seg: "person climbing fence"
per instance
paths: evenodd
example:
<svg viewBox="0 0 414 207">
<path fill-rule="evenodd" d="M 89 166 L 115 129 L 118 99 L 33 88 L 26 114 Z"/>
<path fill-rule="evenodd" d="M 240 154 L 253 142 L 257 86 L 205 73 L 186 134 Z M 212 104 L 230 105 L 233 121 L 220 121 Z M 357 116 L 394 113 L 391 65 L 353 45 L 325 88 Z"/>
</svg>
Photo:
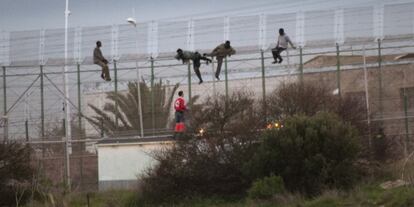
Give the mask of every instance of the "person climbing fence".
<svg viewBox="0 0 414 207">
<path fill-rule="evenodd" d="M 289 43 L 293 49 L 297 49 L 296 48 L 293 44 L 288 35 L 285 33 L 283 28 L 280 28 L 279 31 L 279 35 L 277 43 L 275 48 L 272 49 L 272 53 L 274 60 L 271 64 L 280 63 L 278 64 L 282 63 L 283 59 L 280 54 L 285 50 L 287 49 Z"/>
<path fill-rule="evenodd" d="M 201 64 L 200 60 L 205 60 L 207 64 L 212 61 L 212 60 L 206 57 L 207 56 L 202 56 L 201 54 L 196 51 L 197 52 L 187 51 L 183 51 L 182 49 L 178 48 L 176 52 L 177 52 L 177 56 L 176 54 L 175 59 L 180 60 L 182 60 L 182 63 L 185 64 L 189 63 L 190 59 L 193 63 L 193 69 L 197 76 L 199 80 L 199 84 L 203 83 L 203 80 L 201 76 L 200 68 Z"/>
<path fill-rule="evenodd" d="M 215 76 L 219 81 L 220 79 L 220 73 L 223 60 L 226 56 L 230 56 L 236 53 L 235 49 L 231 47 L 230 42 L 231 41 L 227 41 L 224 43 L 219 45 L 210 53 L 203 54 L 206 56 L 216 57 L 217 61 L 217 67 L 216 71 Z"/>
<path fill-rule="evenodd" d="M 104 57 L 101 52 L 100 47 L 102 47 L 102 43 L 99 41 L 97 41 L 96 44 L 96 48 L 94 49 L 93 58 L 94 64 L 101 66 L 102 70 L 101 74 L 101 78 L 107 81 L 111 81 L 111 79 L 109 71 L 108 62 Z"/>
</svg>

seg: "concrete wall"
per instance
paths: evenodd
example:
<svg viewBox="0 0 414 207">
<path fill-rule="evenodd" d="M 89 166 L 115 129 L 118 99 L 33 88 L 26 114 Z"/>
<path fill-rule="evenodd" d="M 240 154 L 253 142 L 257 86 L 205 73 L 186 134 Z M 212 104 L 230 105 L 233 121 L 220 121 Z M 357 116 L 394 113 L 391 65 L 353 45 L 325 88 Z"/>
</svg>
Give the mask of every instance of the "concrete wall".
<svg viewBox="0 0 414 207">
<path fill-rule="evenodd" d="M 158 151 L 172 147 L 174 143 L 171 141 L 164 141 L 164 142 L 122 143 L 98 144 L 98 166 L 99 190 L 104 190 L 116 188 L 131 188 L 137 185 L 139 179 L 139 175 L 143 173 L 148 168 L 152 166 L 156 163 L 152 155 Z"/>
<path fill-rule="evenodd" d="M 384 132 L 396 148 L 393 153 L 402 152 L 404 143 L 406 138 L 406 129 L 408 132 L 409 146 L 413 146 L 414 118 L 413 120 L 414 110 L 413 103 L 414 97 L 412 93 L 407 93 L 409 105 L 407 109 L 407 125 L 405 125 L 405 121 L 404 101 L 402 92 L 403 88 L 414 88 L 414 64 L 403 64 L 382 66 L 381 72 L 382 80 L 382 100 L 380 97 L 379 79 L 380 75 L 378 67 L 374 67 L 368 68 L 367 76 L 370 113 L 370 118 L 372 123 L 383 123 Z M 357 94 L 362 95 L 363 101 L 366 101 L 365 95 L 366 91 L 365 89 L 364 72 L 363 68 L 357 68 L 353 70 L 342 70 L 340 75 L 341 87 L 341 92 L 343 95 L 352 94 Z M 305 80 L 322 84 L 332 90 L 337 88 L 337 75 L 335 71 L 320 73 L 311 73 L 304 76 Z M 380 107 L 381 103 L 383 108 L 383 112 L 381 116 Z"/>
<path fill-rule="evenodd" d="M 262 78 L 239 78 L 241 79 L 229 80 L 228 83 L 229 95 L 233 92 L 239 91 L 243 91 L 250 92 L 255 98 L 260 99 L 262 98 Z M 225 95 L 225 81 L 207 81 L 200 85 L 193 80 L 193 84 L 191 86 L 192 96 L 200 96 L 199 101 L 201 102 L 205 98 L 214 96 L 218 94 Z M 270 76 L 266 77 L 265 81 L 266 87 L 266 93 L 270 93 L 279 86 L 282 82 L 289 82 L 297 80 L 297 75 L 285 75 L 283 76 Z M 83 101 L 88 105 L 90 104 L 102 109 L 107 101 L 105 92 L 96 92 L 84 94 Z M 95 128 L 89 123 L 85 121 L 85 127 L 87 136 L 95 136 L 99 135 L 99 129 Z M 182 90 L 185 94 L 185 98 L 188 102 L 189 89 L 187 84 L 181 84 L 177 90 L 178 91 Z M 87 107 L 83 110 L 86 117 L 92 117 L 97 114 L 89 107 Z M 173 114 L 173 108 L 171 105 L 171 117 Z M 119 93 L 125 93 L 128 92 L 124 90 Z M 268 72 L 273 72 L 277 69 L 273 69 Z M 167 86 L 171 89 L 174 86 Z M 171 90 L 167 90 L 169 94 Z M 258 72 L 259 75 L 262 72 Z"/>
</svg>

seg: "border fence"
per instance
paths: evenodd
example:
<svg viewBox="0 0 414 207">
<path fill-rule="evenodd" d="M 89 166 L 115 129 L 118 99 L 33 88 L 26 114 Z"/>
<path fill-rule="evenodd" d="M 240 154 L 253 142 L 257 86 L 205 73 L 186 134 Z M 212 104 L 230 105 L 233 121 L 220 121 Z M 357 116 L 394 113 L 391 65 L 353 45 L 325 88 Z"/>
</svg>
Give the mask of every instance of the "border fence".
<svg viewBox="0 0 414 207">
<path fill-rule="evenodd" d="M 411 143 L 414 109 L 414 51 L 414 3 L 392 4 L 319 11 L 306 11 L 284 14 L 266 14 L 246 16 L 217 17 L 205 19 L 191 19 L 187 21 L 166 21 L 138 23 L 136 28 L 130 25 L 120 25 L 69 28 L 68 53 L 71 57 L 66 61 L 69 93 L 69 105 L 65 105 L 63 69 L 65 65 L 64 52 L 64 29 L 2 32 L 0 37 L 1 91 L 2 118 L 0 122 L 0 134 L 4 140 L 13 140 L 30 143 L 44 162 L 43 170 L 54 172 L 55 180 L 60 181 L 69 175 L 83 189 L 89 187 L 94 188 L 97 172 L 93 166 L 97 165 L 95 143 L 101 139 L 142 136 L 147 137 L 169 135 L 172 129 L 162 117 L 172 109 L 164 108 L 175 85 L 185 92 L 188 101 L 197 95 L 201 99 L 219 94 L 228 95 L 234 91 L 247 90 L 259 99 L 263 99 L 283 82 L 310 80 L 318 81 L 340 94 L 360 96 L 367 104 L 367 120 L 360 121 L 382 122 L 387 126 L 385 133 L 394 137 L 406 153 Z M 190 65 L 184 65 L 173 58 L 177 48 L 207 52 L 226 40 L 230 40 L 237 53 L 224 61 L 220 82 L 214 79 L 215 63 L 200 66 L 205 83 L 198 85 Z M 289 49 L 282 54 L 285 58 L 283 64 L 273 65 L 270 49 L 275 46 L 278 28 L 283 28 L 299 49 Z M 93 64 L 91 56 L 97 39 L 103 43 L 103 53 L 110 61 L 111 83 L 100 80 L 100 67 Z M 132 120 L 138 121 L 140 114 L 120 100 L 107 98 L 111 93 L 128 95 L 142 101 L 143 132 L 136 128 L 124 127 Z M 108 119 L 114 120 L 115 134 L 110 134 L 104 130 L 104 119 L 101 127 L 90 120 L 99 113 L 91 105 L 105 112 Z M 137 97 L 129 83 L 143 80 L 141 96 Z M 70 126 L 65 126 L 65 111 L 69 106 L 71 113 Z M 65 127 L 71 127 L 72 136 L 65 140 Z"/>
</svg>

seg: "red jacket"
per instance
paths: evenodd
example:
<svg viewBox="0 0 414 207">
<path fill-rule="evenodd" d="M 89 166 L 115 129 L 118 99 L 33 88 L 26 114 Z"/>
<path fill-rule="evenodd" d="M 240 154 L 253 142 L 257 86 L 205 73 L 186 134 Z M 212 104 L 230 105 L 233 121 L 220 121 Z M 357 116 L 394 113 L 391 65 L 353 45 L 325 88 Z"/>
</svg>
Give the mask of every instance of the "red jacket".
<svg viewBox="0 0 414 207">
<path fill-rule="evenodd" d="M 179 97 L 175 100 L 174 107 L 176 111 L 178 111 L 182 112 L 186 110 L 185 102 L 184 98 L 180 97 Z"/>
</svg>

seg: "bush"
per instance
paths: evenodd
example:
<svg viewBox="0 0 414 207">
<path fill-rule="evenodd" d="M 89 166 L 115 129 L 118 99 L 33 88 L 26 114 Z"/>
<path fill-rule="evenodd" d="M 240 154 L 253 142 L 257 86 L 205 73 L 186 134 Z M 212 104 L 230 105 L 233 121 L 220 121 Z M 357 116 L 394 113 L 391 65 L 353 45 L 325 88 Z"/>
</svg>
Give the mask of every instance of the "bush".
<svg viewBox="0 0 414 207">
<path fill-rule="evenodd" d="M 248 192 L 248 197 L 251 199 L 269 199 L 274 195 L 283 193 L 285 190 L 283 180 L 280 176 L 270 175 L 272 176 L 266 177 L 265 177 L 254 182 Z"/>
<path fill-rule="evenodd" d="M 243 172 L 243 166 L 257 148 L 256 141 L 259 137 L 258 129 L 259 125 L 257 120 L 262 118 L 255 111 L 253 98 L 246 93 L 236 93 L 227 98 L 220 96 L 215 99 L 209 98 L 198 111 L 192 111 L 190 133 L 185 136 L 175 147 L 169 150 L 157 153 L 153 156 L 159 163 L 142 176 L 142 197 L 150 202 L 175 201 L 197 197 L 202 198 L 209 197 L 239 197 L 245 194 L 251 184 L 251 180 L 247 179 Z M 201 127 L 206 132 L 202 134 L 196 134 Z"/>
<path fill-rule="evenodd" d="M 310 116 L 312 116 L 320 112 L 329 112 L 338 115 L 342 121 L 352 124 L 359 132 L 361 136 L 358 140 L 361 148 L 360 158 L 371 161 L 384 161 L 388 159 L 394 159 L 399 157 L 389 152 L 402 152 L 397 143 L 392 143 L 393 137 L 388 137 L 383 133 L 382 139 L 376 139 L 376 134 L 382 130 L 380 122 L 372 122 L 368 125 L 366 121 L 367 117 L 366 104 L 364 99 L 357 95 L 350 93 L 346 93 L 341 96 L 332 94 L 332 87 L 316 82 L 306 81 L 304 82 L 284 83 L 267 97 L 267 106 L 269 118 L 273 120 L 283 120 L 287 117 L 300 114 Z M 371 136 L 372 142 L 372 148 L 369 144 L 369 136 Z"/>
<path fill-rule="evenodd" d="M 344 123 L 336 116 L 327 112 L 319 113 L 312 117 L 296 115 L 285 120 L 284 128 L 271 130 L 264 134 L 263 142 L 254 157 L 245 168 L 252 177 L 258 178 L 274 174 L 280 175 L 285 183 L 287 189 L 293 191 L 298 191 L 307 195 L 315 195 L 320 193 L 325 188 L 333 188 L 346 189 L 352 186 L 357 178 L 358 172 L 354 163 L 358 155 L 359 149 L 356 130 L 348 124 Z"/>
<path fill-rule="evenodd" d="M 33 174 L 33 170 L 30 164 L 30 148 L 20 144 L 16 143 L 4 143 L 0 145 L 0 206 L 17 206 L 22 204 L 26 202 L 29 196 L 31 180 Z"/>
</svg>

